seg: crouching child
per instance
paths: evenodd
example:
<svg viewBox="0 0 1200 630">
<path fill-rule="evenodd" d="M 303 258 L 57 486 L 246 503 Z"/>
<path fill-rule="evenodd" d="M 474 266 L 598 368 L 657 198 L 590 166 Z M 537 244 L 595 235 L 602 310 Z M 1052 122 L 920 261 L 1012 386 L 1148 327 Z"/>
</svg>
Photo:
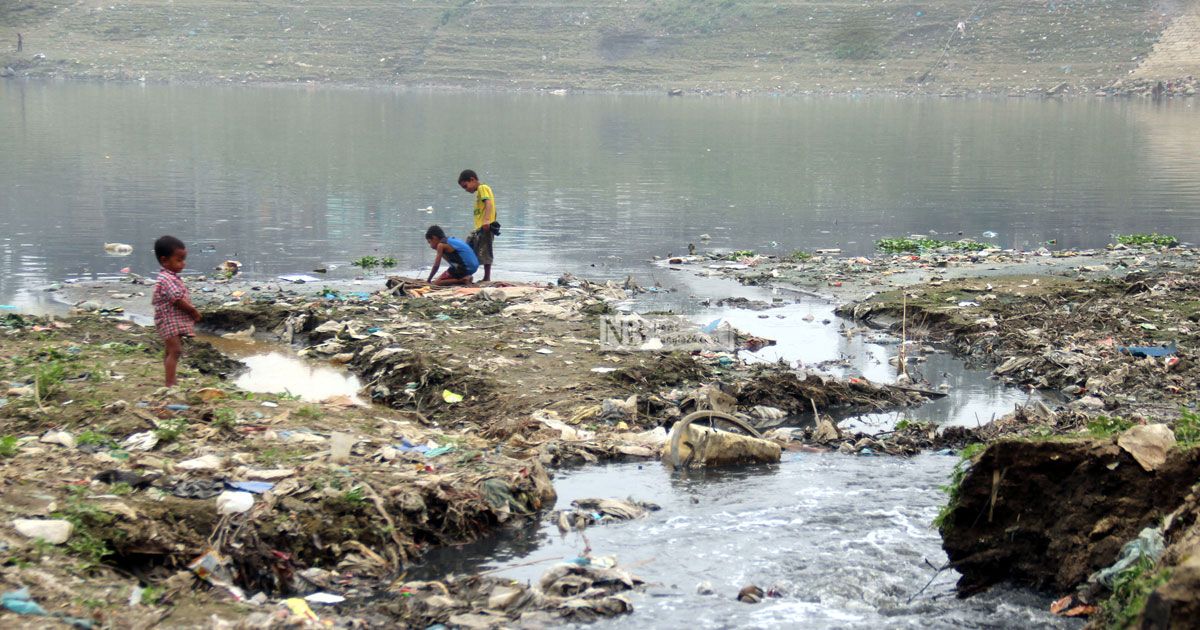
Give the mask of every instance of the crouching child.
<svg viewBox="0 0 1200 630">
<path fill-rule="evenodd" d="M 468 284 L 472 283 L 472 277 L 479 267 L 479 262 L 472 248 L 460 239 L 448 237 L 440 226 L 434 225 L 429 227 L 425 235 L 428 244 L 436 253 L 435 259 L 427 281 L 440 286 L 449 285 Z M 449 265 L 449 269 L 435 280 L 436 275 L 444 258 Z"/>
</svg>

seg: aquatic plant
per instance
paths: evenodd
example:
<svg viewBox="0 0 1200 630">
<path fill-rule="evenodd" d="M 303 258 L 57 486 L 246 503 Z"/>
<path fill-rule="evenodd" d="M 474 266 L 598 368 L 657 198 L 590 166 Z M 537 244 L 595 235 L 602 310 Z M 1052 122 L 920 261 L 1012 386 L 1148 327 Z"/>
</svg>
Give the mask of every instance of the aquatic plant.
<svg viewBox="0 0 1200 630">
<path fill-rule="evenodd" d="M 729 260 L 733 261 L 742 258 L 751 257 L 755 256 L 755 252 L 752 250 L 736 250 L 723 255 L 721 258 L 725 260 Z"/>
<path fill-rule="evenodd" d="M 967 239 L 951 241 L 927 238 L 916 239 L 912 238 L 896 238 L 880 238 L 876 243 L 876 247 L 880 250 L 887 253 L 917 253 L 944 248 L 949 248 L 956 251 L 980 251 L 991 247 L 990 245 Z"/>
<path fill-rule="evenodd" d="M 811 253 L 801 250 L 796 250 L 788 255 L 787 259 L 793 262 L 804 262 L 809 260 L 814 257 Z"/>
<path fill-rule="evenodd" d="M 396 258 L 389 256 L 380 259 L 379 264 L 384 268 L 389 268 L 397 266 L 398 262 Z"/>
<path fill-rule="evenodd" d="M 379 258 L 375 256 L 371 256 L 363 256 L 355 260 L 351 261 L 351 265 L 365 269 L 367 269 L 379 266 L 380 262 Z"/>
<path fill-rule="evenodd" d="M 1173 247 L 1179 244 L 1179 239 L 1174 236 L 1155 233 L 1133 233 L 1135 234 L 1119 235 L 1114 236 L 1118 243 L 1129 246 L 1138 247 L 1154 246 L 1157 247 Z"/>
</svg>

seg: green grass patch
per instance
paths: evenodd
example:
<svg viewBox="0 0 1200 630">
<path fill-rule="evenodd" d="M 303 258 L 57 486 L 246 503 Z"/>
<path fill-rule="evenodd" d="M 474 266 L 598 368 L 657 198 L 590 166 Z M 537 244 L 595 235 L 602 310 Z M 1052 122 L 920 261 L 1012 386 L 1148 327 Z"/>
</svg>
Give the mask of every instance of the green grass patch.
<svg viewBox="0 0 1200 630">
<path fill-rule="evenodd" d="M 1135 234 L 1116 235 L 1115 238 L 1119 244 L 1136 247 L 1146 247 L 1150 246 L 1159 247 L 1173 247 L 1178 245 L 1180 241 L 1174 236 L 1155 233 L 1133 233 Z"/>
<path fill-rule="evenodd" d="M 74 488 L 64 510 L 54 513 L 54 517 L 69 521 L 73 525 L 75 530 L 67 544 L 67 549 L 82 560 L 81 570 L 87 571 L 98 567 L 105 557 L 113 553 L 103 538 L 98 534 L 97 529 L 109 525 L 114 517 L 84 500 L 85 488 Z"/>
<path fill-rule="evenodd" d="M 787 260 L 794 262 L 805 262 L 813 258 L 813 254 L 802 250 L 796 250 L 787 256 Z"/>
<path fill-rule="evenodd" d="M 934 527 L 943 532 L 950 527 L 949 516 L 958 505 L 960 488 L 963 481 L 975 458 L 986 449 L 986 445 L 982 443 L 976 443 L 965 446 L 959 453 L 960 458 L 951 473 L 949 482 L 939 489 L 948 495 L 947 502 L 939 511 L 932 523 Z"/>
<path fill-rule="evenodd" d="M 155 436 L 162 442 L 168 443 L 175 441 L 187 431 L 188 423 L 186 419 L 179 418 L 162 421 L 154 431 Z"/>
<path fill-rule="evenodd" d="M 878 250 L 888 253 L 919 253 L 947 247 L 955 251 L 979 251 L 989 249 L 990 245 L 966 239 L 954 241 L 950 241 L 928 238 L 915 239 L 911 238 L 882 238 L 875 243 Z"/>
<path fill-rule="evenodd" d="M 19 450 L 18 443 L 19 441 L 17 437 L 12 435 L 5 435 L 0 438 L 0 457 L 5 458 L 10 458 L 15 456 Z"/>
<path fill-rule="evenodd" d="M 65 366 L 57 361 L 52 361 L 38 367 L 33 375 L 35 384 L 35 391 L 39 399 L 47 399 L 60 391 L 66 374 L 66 370 Z"/>
<path fill-rule="evenodd" d="M 1196 446 L 1200 446 L 1200 413 L 1195 412 L 1187 409 L 1183 409 L 1180 418 L 1176 420 L 1173 426 L 1173 430 L 1177 441 L 1177 445 L 1184 448 L 1191 448 Z"/>
<path fill-rule="evenodd" d="M 1103 438 L 1118 434 L 1123 432 L 1134 426 L 1134 422 L 1119 417 L 1097 416 L 1088 422 L 1087 427 L 1087 433 L 1095 437 Z"/>
<path fill-rule="evenodd" d="M 1169 580 L 1170 573 L 1168 569 L 1154 571 L 1155 562 L 1143 556 L 1138 562 L 1124 570 L 1115 577 L 1112 594 L 1100 606 L 1100 623 L 1095 627 L 1116 628 L 1122 629 L 1134 627 L 1152 591 Z"/>
<path fill-rule="evenodd" d="M 226 431 L 233 431 L 236 427 L 239 421 L 238 415 L 236 411 L 230 408 L 220 408 L 215 410 L 212 422 L 212 427 Z"/>
<path fill-rule="evenodd" d="M 304 405 L 293 412 L 294 417 L 311 420 L 318 420 L 323 417 L 323 413 L 319 408 L 314 405 Z"/>
<path fill-rule="evenodd" d="M 866 60 L 883 58 L 886 52 L 887 34 L 885 30 L 877 26 L 872 19 L 861 18 L 852 18 L 839 24 L 831 29 L 828 36 L 828 45 L 833 58 L 841 60 Z"/>
</svg>

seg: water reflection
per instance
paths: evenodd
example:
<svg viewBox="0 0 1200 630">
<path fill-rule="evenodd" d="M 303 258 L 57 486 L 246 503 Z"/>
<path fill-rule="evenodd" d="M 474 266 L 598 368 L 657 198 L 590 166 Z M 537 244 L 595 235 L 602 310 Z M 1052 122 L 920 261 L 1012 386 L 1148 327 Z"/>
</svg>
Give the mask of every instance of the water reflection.
<svg viewBox="0 0 1200 630">
<path fill-rule="evenodd" d="M 168 231 L 211 250 L 192 252 L 193 268 L 210 267 L 227 258 L 240 259 L 250 277 L 308 270 L 316 265 L 344 263 L 363 254 L 395 255 L 403 268 L 419 268 L 429 262 L 422 229 L 434 221 L 461 235 L 469 228 L 469 199 L 451 181 L 462 167 L 476 167 L 496 189 L 505 232 L 497 243 L 500 271 L 614 277 L 645 272 L 645 259 L 682 250 L 702 232 L 714 235 L 712 245 L 773 251 L 835 246 L 862 253 L 880 235 L 935 231 L 946 233 L 996 231 L 1002 245 L 1031 246 L 1054 237 L 1063 246 L 1102 245 L 1113 231 L 1154 230 L 1193 234 L 1200 218 L 1199 156 L 1186 140 L 1197 134 L 1197 109 L 1188 103 L 1159 108 L 1142 102 L 882 99 L 673 99 L 637 96 L 548 98 L 530 95 L 29 83 L 5 81 L 0 90 L 0 300 L 63 277 L 111 273 L 128 264 L 144 275 L 156 269 L 148 244 Z M 134 244 L 134 254 L 126 260 L 105 259 L 100 246 L 108 240 Z"/>
</svg>

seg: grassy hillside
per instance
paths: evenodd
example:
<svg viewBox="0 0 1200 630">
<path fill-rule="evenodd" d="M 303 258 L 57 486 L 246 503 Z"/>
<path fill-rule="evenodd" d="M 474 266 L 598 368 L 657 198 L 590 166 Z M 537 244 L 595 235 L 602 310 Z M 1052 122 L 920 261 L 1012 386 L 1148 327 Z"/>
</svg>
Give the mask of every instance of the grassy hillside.
<svg viewBox="0 0 1200 630">
<path fill-rule="evenodd" d="M 1122 76 L 1148 51 L 1171 16 L 1161 13 L 1152 0 L 931 0 L 926 2 L 862 0 L 643 0 L 594 2 L 541 0 L 365 0 L 290 2 L 271 0 L 92 0 L 56 5 L 38 0 L 8 0 L 0 10 L 0 63 L 26 75 L 161 80 L 308 81 L 355 84 L 420 84 L 535 88 L 752 90 L 757 91 L 842 91 L 862 88 L 933 92 L 1048 88 L 1062 81 L 1088 88 Z M 25 33 L 25 52 L 15 54 L 15 30 Z"/>
</svg>

